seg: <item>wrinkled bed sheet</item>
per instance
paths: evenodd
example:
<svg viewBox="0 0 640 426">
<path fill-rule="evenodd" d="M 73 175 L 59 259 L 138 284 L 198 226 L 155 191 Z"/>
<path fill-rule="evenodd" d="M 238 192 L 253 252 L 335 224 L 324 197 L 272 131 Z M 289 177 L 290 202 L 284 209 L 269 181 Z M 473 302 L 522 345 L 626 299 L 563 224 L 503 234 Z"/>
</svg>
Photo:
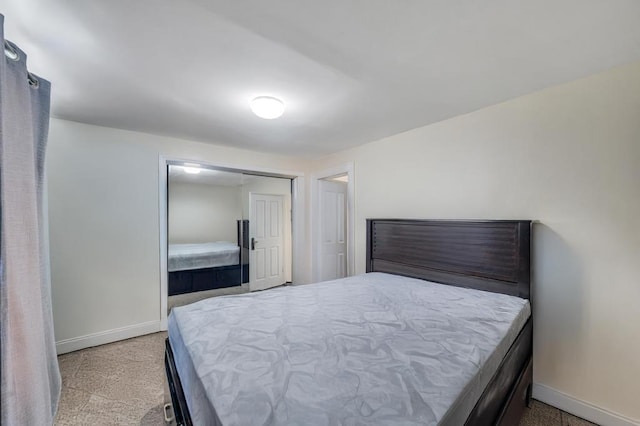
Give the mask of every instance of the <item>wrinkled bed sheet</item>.
<svg viewBox="0 0 640 426">
<path fill-rule="evenodd" d="M 382 273 L 370 273 L 343 279 L 302 286 L 292 286 L 255 293 L 214 298 L 173 309 L 169 319 L 169 337 L 194 425 L 376 425 L 462 425 L 530 314 L 529 302 L 516 297 L 449 286 Z"/>
</svg>

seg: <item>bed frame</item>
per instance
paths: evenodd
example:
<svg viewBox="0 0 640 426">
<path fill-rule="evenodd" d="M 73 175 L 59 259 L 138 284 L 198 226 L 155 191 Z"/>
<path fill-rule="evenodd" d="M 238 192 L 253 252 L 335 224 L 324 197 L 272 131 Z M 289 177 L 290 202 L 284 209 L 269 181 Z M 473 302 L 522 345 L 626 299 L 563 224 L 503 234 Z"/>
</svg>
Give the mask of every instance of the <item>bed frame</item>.
<svg viewBox="0 0 640 426">
<path fill-rule="evenodd" d="M 531 221 L 461 221 L 382 219 L 367 219 L 366 272 L 383 272 L 423 279 L 440 283 L 530 298 L 530 259 Z M 502 361 L 464 425 L 516 425 L 531 397 L 532 371 L 532 320 L 530 317 Z M 172 349 L 167 338 L 165 356 L 166 370 L 176 424 L 190 426 L 192 423 L 174 362 Z"/>
</svg>

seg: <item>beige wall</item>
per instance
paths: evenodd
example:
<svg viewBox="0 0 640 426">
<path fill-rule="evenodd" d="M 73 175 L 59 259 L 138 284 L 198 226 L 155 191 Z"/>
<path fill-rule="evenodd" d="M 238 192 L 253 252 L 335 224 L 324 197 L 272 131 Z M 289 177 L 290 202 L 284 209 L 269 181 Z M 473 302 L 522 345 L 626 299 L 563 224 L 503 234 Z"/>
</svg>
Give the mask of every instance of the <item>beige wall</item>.
<svg viewBox="0 0 640 426">
<path fill-rule="evenodd" d="M 246 168 L 285 170 L 304 170 L 308 166 L 304 160 L 133 132 L 52 119 L 47 156 L 47 167 L 50 231 L 53 310 L 56 340 L 63 341 L 89 335 L 101 336 L 110 332 L 160 321 L 159 228 L 159 155 Z"/>
<path fill-rule="evenodd" d="M 243 217 L 242 204 L 242 186 L 227 186 L 197 183 L 172 182 L 169 178 L 168 203 L 168 244 L 199 243 L 218 241 L 225 241 L 237 243 L 237 221 Z"/>
<path fill-rule="evenodd" d="M 365 271 L 365 219 L 374 217 L 425 218 L 511 218 L 540 220 L 534 231 L 534 290 L 535 340 L 534 381 L 578 399 L 638 421 L 640 414 L 638 382 L 640 375 L 640 166 L 640 63 L 631 65 L 523 97 L 452 119 L 391 137 L 331 156 L 316 164 L 317 170 L 352 160 L 355 164 L 356 254 L 357 272 Z"/>
</svg>

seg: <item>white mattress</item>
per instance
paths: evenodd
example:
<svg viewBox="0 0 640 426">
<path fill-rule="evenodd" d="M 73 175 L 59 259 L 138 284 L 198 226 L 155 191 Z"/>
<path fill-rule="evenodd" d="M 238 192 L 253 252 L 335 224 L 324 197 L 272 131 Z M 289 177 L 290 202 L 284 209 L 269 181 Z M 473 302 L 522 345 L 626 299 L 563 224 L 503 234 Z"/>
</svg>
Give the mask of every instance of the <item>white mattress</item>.
<svg viewBox="0 0 640 426">
<path fill-rule="evenodd" d="M 235 243 L 223 241 L 212 242 L 196 244 L 170 244 L 168 251 L 168 272 L 234 265 L 239 264 L 239 246 Z"/>
<path fill-rule="evenodd" d="M 194 425 L 231 425 L 294 424 L 317 425 L 343 424 L 354 425 L 456 425 L 463 424 L 530 314 L 529 302 L 516 297 L 448 286 L 383 273 L 371 273 L 344 279 L 309 285 L 279 288 L 257 293 L 220 297 L 173 309 L 169 318 L 169 337 Z"/>
</svg>

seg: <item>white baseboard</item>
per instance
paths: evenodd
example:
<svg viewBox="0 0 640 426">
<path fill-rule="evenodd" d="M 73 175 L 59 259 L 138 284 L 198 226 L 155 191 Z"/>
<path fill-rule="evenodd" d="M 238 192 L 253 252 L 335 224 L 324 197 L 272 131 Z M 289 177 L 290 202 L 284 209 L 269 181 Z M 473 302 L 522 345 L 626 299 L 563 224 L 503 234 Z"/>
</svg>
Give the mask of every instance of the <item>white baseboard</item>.
<svg viewBox="0 0 640 426">
<path fill-rule="evenodd" d="M 63 340 L 56 342 L 56 349 L 58 355 L 78 350 L 126 339 L 160 331 L 160 321 L 150 321 L 144 323 L 136 324 L 115 329 L 108 330 L 96 333 Z"/>
<path fill-rule="evenodd" d="M 579 400 L 562 392 L 541 384 L 534 383 L 532 389 L 532 397 L 540 401 L 560 409 L 574 415 L 603 426 L 640 426 L 640 421 L 629 418 L 624 416 L 595 406 L 587 402 Z"/>
</svg>

